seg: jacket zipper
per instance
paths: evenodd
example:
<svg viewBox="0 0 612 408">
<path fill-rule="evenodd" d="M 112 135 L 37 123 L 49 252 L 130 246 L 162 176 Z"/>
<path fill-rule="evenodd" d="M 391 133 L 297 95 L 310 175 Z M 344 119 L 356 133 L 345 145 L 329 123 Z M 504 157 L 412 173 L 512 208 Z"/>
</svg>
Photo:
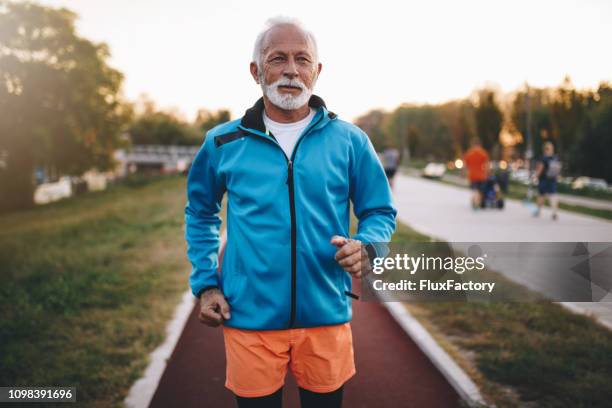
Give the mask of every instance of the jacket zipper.
<svg viewBox="0 0 612 408">
<path fill-rule="evenodd" d="M 293 166 L 297 149 L 300 143 L 307 134 L 318 125 L 319 122 L 323 119 L 324 115 L 320 115 L 322 116 L 310 127 L 306 131 L 297 141 L 293 149 L 291 157 L 288 161 L 288 177 L 287 181 L 289 193 L 289 197 L 291 221 L 291 254 L 292 258 L 291 263 L 291 308 L 290 319 L 288 327 L 290 328 L 294 326 L 296 315 L 296 296 L 297 298 L 296 281 L 297 245 L 297 231 L 295 205 L 294 183 Z"/>
<path fill-rule="evenodd" d="M 289 194 L 290 213 L 291 221 L 291 300 L 290 319 L 288 327 L 293 327 L 295 322 L 296 308 L 296 283 L 297 239 L 296 226 L 295 203 L 294 183 L 293 176 L 293 163 L 292 159 L 288 159 L 288 173 L 287 182 Z M 294 150 L 297 148 L 297 143 Z"/>
<path fill-rule="evenodd" d="M 324 116 L 322 114 L 321 117 L 301 135 L 297 141 L 290 158 L 288 158 L 276 140 L 273 135 L 271 135 L 275 141 L 274 143 L 280 148 L 287 162 L 287 181 L 289 197 L 291 224 L 291 301 L 290 318 L 288 328 L 294 327 L 296 315 L 296 284 L 297 242 L 297 231 L 295 205 L 294 181 L 293 166 L 297 149 L 302 139 L 313 129 L 320 123 Z M 260 137 L 262 136 L 249 132 L 250 133 Z"/>
</svg>

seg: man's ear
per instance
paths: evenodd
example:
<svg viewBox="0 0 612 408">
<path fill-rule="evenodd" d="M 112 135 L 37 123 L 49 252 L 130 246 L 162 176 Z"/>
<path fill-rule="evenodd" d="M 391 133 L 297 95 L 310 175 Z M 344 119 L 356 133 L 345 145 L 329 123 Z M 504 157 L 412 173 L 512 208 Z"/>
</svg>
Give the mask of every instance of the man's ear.
<svg viewBox="0 0 612 408">
<path fill-rule="evenodd" d="M 322 64 L 320 63 L 318 63 L 317 70 L 317 76 L 319 75 L 322 69 Z"/>
<path fill-rule="evenodd" d="M 258 69 L 257 65 L 255 62 L 251 62 L 250 65 L 250 71 L 253 78 L 257 84 L 259 84 L 259 80 Z"/>
</svg>

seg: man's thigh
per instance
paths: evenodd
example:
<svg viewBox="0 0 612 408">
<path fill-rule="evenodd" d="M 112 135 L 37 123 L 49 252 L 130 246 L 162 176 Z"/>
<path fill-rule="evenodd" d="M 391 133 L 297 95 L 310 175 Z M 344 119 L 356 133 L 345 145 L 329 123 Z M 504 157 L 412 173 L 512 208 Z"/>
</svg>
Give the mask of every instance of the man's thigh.
<svg viewBox="0 0 612 408">
<path fill-rule="evenodd" d="M 350 322 L 338 325 L 301 329 L 300 335 L 292 340 L 290 367 L 298 385 L 304 389 L 318 393 L 326 393 L 334 391 L 340 387 L 355 374 L 354 353 Z"/>
<path fill-rule="evenodd" d="M 242 330 L 227 327 L 223 327 L 226 356 L 226 379 L 225 386 L 237 395 L 243 397 L 259 397 L 268 395 L 273 393 L 283 386 L 290 357 L 290 350 L 289 334 L 287 330 L 261 331 Z"/>
</svg>

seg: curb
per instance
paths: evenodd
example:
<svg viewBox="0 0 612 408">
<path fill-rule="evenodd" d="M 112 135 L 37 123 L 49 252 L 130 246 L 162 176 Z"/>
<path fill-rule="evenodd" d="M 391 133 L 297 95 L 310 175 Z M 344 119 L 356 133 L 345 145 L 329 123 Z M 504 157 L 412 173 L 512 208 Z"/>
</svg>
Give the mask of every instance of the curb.
<svg viewBox="0 0 612 408">
<path fill-rule="evenodd" d="M 471 379 L 439 345 L 429 333 L 409 312 L 400 302 L 386 300 L 381 298 L 382 303 L 396 321 L 405 332 L 411 338 L 457 392 L 462 399 L 471 407 L 489 406 L 482 396 L 477 386 Z"/>
<path fill-rule="evenodd" d="M 177 343 L 194 306 L 196 298 L 193 295 L 190 288 L 183 293 L 182 300 L 175 310 L 174 316 L 167 326 L 166 331 L 166 340 L 150 354 L 150 362 L 142 377 L 133 384 L 127 396 L 124 401 L 125 406 L 129 408 L 147 408 L 151 401 L 167 365 L 167 361 L 170 357 Z"/>
<path fill-rule="evenodd" d="M 574 303 L 584 303 L 582 302 L 554 302 L 557 303 L 569 311 L 577 314 L 586 316 L 591 318 L 597 322 L 597 323 L 611 331 L 612 331 L 612 322 L 606 321 L 596 314 L 577 305 Z"/>
</svg>

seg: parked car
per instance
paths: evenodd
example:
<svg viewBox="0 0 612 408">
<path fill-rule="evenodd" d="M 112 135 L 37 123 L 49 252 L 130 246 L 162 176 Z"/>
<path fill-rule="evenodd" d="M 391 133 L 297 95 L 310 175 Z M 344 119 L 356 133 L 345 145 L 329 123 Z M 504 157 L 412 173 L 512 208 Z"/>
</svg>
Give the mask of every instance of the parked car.
<svg viewBox="0 0 612 408">
<path fill-rule="evenodd" d="M 426 178 L 439 179 L 445 174 L 446 168 L 445 164 L 441 163 L 429 162 L 425 167 L 422 172 L 422 176 Z"/>
<path fill-rule="evenodd" d="M 572 189 L 580 189 L 587 188 L 599 190 L 607 190 L 608 186 L 605 180 L 596 178 L 592 178 L 584 176 L 575 178 L 571 185 Z"/>
</svg>

